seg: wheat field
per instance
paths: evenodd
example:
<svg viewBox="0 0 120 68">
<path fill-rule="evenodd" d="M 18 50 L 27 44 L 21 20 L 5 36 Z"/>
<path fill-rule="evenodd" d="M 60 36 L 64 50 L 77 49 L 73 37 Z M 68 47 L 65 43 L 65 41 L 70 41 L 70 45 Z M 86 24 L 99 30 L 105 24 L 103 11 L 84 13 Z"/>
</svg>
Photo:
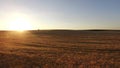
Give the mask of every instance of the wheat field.
<svg viewBox="0 0 120 68">
<path fill-rule="evenodd" d="M 0 68 L 120 68 L 120 31 L 101 31 L 93 30 L 89 31 L 89 30 L 84 31 L 76 30 L 41 30 L 37 31 L 31 31 L 21 32 L 7 31 L 0 31 Z"/>
</svg>

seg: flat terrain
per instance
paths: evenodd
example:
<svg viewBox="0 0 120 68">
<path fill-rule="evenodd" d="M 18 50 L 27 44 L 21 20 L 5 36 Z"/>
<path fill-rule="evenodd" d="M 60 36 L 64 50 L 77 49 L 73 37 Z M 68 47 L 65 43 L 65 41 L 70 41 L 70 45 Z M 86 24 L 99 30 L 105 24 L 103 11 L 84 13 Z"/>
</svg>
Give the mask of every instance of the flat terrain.
<svg viewBox="0 0 120 68">
<path fill-rule="evenodd" d="M 33 31 L 19 32 L 1 31 L 0 34 L 0 68 L 120 68 L 120 31 L 101 31 L 97 30 L 85 31 L 75 31 L 63 30 L 57 31 L 59 30 L 53 30 L 49 31 L 45 30 L 46 31 Z"/>
</svg>

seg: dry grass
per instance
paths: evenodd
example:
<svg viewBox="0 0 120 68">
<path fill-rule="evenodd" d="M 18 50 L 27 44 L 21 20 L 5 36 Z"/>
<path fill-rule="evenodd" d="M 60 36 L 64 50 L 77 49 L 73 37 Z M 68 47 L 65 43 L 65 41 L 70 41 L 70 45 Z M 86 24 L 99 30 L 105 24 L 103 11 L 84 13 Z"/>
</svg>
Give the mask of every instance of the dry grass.
<svg viewBox="0 0 120 68">
<path fill-rule="evenodd" d="M 29 31 L 24 33 L 10 32 L 6 32 L 2 31 L 4 32 L 0 32 L 0 68 L 120 68 L 120 31 Z"/>
</svg>

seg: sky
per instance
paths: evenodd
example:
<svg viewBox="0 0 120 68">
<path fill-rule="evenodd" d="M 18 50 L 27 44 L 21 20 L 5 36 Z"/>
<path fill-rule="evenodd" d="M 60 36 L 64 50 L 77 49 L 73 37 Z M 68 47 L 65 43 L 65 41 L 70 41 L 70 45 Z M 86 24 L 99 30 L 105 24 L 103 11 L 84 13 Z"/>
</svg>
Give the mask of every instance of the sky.
<svg viewBox="0 0 120 68">
<path fill-rule="evenodd" d="M 77 30 L 86 29 L 120 29 L 120 0 L 0 0 L 0 30 L 7 30 L 11 29 L 8 27 L 12 27 L 17 28 L 17 24 L 21 25 L 20 27 L 24 26 L 23 30 L 27 26 L 28 28 L 27 24 L 30 24 L 32 28 L 29 29 L 73 29 Z M 12 26 L 11 24 L 12 22 Z"/>
</svg>

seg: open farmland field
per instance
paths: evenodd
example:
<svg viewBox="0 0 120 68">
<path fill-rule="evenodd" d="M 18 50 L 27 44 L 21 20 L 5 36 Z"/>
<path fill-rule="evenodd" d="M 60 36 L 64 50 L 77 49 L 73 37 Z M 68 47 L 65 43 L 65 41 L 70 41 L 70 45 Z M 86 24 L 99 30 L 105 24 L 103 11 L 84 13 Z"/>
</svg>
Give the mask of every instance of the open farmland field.
<svg viewBox="0 0 120 68">
<path fill-rule="evenodd" d="M 89 31 L 78 31 L 60 30 L 61 31 L 56 30 L 46 31 L 48 30 L 43 30 L 41 31 L 35 31 L 19 32 L 1 31 L 0 34 L 0 68 L 120 68 L 120 31 L 95 31 L 97 30 Z"/>
</svg>

